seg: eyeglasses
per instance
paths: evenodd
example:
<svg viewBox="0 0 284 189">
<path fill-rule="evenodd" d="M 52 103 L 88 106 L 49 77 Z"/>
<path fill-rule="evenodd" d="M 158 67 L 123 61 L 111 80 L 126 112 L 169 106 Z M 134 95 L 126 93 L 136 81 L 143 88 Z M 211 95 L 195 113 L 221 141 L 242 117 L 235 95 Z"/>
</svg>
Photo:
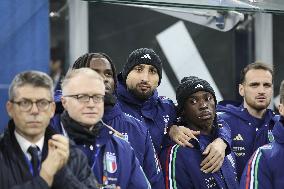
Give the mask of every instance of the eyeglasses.
<svg viewBox="0 0 284 189">
<path fill-rule="evenodd" d="M 84 103 L 88 103 L 92 97 L 93 102 L 96 103 L 102 103 L 104 100 L 104 95 L 102 95 L 96 94 L 91 96 L 84 94 L 79 94 L 77 95 L 66 95 L 63 97 L 71 97 L 77 99 L 79 102 Z"/>
<path fill-rule="evenodd" d="M 31 110 L 33 106 L 33 104 L 37 104 L 36 105 L 39 111 L 44 111 L 48 109 L 50 105 L 53 101 L 50 101 L 46 99 L 42 99 L 34 101 L 33 101 L 29 99 L 25 99 L 20 101 L 16 101 L 10 100 L 10 102 L 11 102 L 18 105 L 21 111 L 27 112 Z"/>
</svg>

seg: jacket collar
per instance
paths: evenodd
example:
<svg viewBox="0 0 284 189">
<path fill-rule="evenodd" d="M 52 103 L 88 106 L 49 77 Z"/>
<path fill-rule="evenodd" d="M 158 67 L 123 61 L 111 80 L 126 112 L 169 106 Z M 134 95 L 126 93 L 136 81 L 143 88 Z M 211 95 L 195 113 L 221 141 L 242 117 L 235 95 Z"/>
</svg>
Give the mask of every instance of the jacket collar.
<svg viewBox="0 0 284 189">
<path fill-rule="evenodd" d="M 103 117 L 103 121 L 108 122 L 106 121 L 112 120 L 116 117 L 122 115 L 123 113 L 118 103 L 117 103 L 113 106 L 109 106 L 105 107 L 105 109 Z"/>
<path fill-rule="evenodd" d="M 277 123 L 276 121 L 273 131 L 273 134 L 275 141 L 279 143 L 284 144 L 284 118 L 282 115 L 280 119 Z"/>
<path fill-rule="evenodd" d="M 114 133 L 112 130 L 110 130 L 106 125 L 105 127 L 105 123 L 101 122 L 100 124 L 103 124 L 103 127 L 101 127 L 100 131 L 96 139 L 96 146 L 99 147 L 100 147 L 107 144 L 111 139 L 111 138 Z"/>
<path fill-rule="evenodd" d="M 133 94 L 128 91 L 126 86 L 124 82 L 123 82 L 119 76 L 118 75 L 118 80 L 117 93 L 118 99 L 122 100 L 135 105 L 140 106 L 154 105 L 157 104 L 158 99 L 159 99 L 157 90 L 155 88 L 154 93 L 148 100 L 145 101 L 137 99 Z"/>
<path fill-rule="evenodd" d="M 245 107 L 244 109 L 243 103 L 238 106 L 235 106 L 235 104 L 218 104 L 217 107 L 217 111 L 220 112 L 224 112 L 229 113 L 233 115 L 234 115 L 240 119 L 251 122 L 252 120 L 256 119 L 256 118 L 249 114 L 249 113 Z M 264 122 L 262 123 L 269 123 L 272 118 L 273 118 L 275 114 L 271 109 L 267 109 L 264 115 L 263 120 Z"/>
</svg>

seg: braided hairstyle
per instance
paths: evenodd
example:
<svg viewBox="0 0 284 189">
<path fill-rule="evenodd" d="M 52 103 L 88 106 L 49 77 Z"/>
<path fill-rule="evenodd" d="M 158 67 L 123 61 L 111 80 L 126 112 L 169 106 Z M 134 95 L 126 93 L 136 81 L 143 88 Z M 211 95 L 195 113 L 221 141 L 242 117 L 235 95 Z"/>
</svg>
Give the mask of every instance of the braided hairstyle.
<svg viewBox="0 0 284 189">
<path fill-rule="evenodd" d="M 110 57 L 107 54 L 100 52 L 96 53 L 87 53 L 81 56 L 76 60 L 72 66 L 72 69 L 78 69 L 86 67 L 88 68 L 90 67 L 90 63 L 93 57 L 94 58 L 104 58 L 108 60 L 111 66 L 112 72 L 113 72 L 113 76 L 115 88 L 116 88 L 117 84 L 117 75 L 115 66 L 112 61 Z"/>
</svg>

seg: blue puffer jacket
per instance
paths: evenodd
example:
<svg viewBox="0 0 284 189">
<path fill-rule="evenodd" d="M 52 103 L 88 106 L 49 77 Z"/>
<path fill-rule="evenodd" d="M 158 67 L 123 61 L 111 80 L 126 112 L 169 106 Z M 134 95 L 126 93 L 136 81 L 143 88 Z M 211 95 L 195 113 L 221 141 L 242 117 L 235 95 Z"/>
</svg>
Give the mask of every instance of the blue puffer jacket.
<svg viewBox="0 0 284 189">
<path fill-rule="evenodd" d="M 243 170 L 247 162 L 255 150 L 259 147 L 263 145 L 273 141 L 273 137 L 272 130 L 275 123 L 274 118 L 276 116 L 272 110 L 268 109 L 267 110 L 262 120 L 251 116 L 246 109 L 242 105 L 236 106 L 229 104 L 225 105 L 218 105 L 217 107 L 218 115 L 226 122 L 227 122 L 231 130 L 232 142 L 232 151 L 235 153 L 236 157 L 238 179 L 240 180 Z"/>
<path fill-rule="evenodd" d="M 166 98 L 162 98 L 158 96 L 158 92 L 155 90 L 153 95 L 146 101 L 142 101 L 137 99 L 137 98 L 127 91 L 125 84 L 121 80 L 121 76 L 118 77 L 117 95 L 119 103 L 123 112 L 125 112 L 135 118 L 142 122 L 145 127 L 150 130 L 149 131 L 156 151 L 159 155 L 161 148 L 162 142 L 165 136 L 167 129 L 167 127 L 172 125 L 175 121 L 176 117 L 176 112 L 174 103 L 170 100 Z"/>
<path fill-rule="evenodd" d="M 218 172 L 212 173 L 203 173 L 200 169 L 200 164 L 203 159 L 202 153 L 205 149 L 207 145 L 213 141 L 217 136 L 216 134 L 211 136 L 201 134 L 197 137 L 199 141 L 193 140 L 191 141 L 194 146 L 194 148 L 183 147 L 178 145 L 171 146 L 163 150 L 161 154 L 161 162 L 164 174 L 165 180 L 166 189 L 185 189 L 183 188 L 192 189 L 233 189 L 237 189 L 238 185 L 235 167 L 235 161 L 234 154 L 232 153 L 226 156 L 223 164 L 221 168 Z M 219 128 L 216 128 L 216 132 Z"/>
<path fill-rule="evenodd" d="M 253 155 L 249 161 L 243 173 L 240 185 L 240 188 L 251 189 L 283 189 L 284 185 L 284 171 L 283 167 L 284 161 L 284 118 L 281 116 L 281 122 L 276 122 L 275 127 L 274 125 L 273 133 L 275 141 L 269 144 L 263 146 L 259 148 Z"/>
<path fill-rule="evenodd" d="M 110 106 L 105 108 L 103 119 L 104 122 L 109 125 L 116 130 L 123 134 L 125 139 L 131 144 L 138 159 L 153 189 L 164 189 L 164 181 L 163 176 L 160 165 L 155 152 L 149 132 L 139 121 L 128 115 L 122 112 L 120 107 L 117 103 L 112 107 Z"/>
<path fill-rule="evenodd" d="M 111 187 L 115 186 L 119 186 L 123 189 L 131 189 L 135 188 L 140 189 L 146 189 L 151 188 L 151 186 L 143 171 L 137 158 L 130 144 L 121 138 L 117 137 L 114 133 L 101 122 L 99 122 L 95 127 L 100 127 L 99 134 L 96 139 L 94 144 L 77 144 L 78 147 L 85 153 L 89 160 L 89 164 L 93 171 L 99 183 L 103 186 Z M 60 124 L 58 117 L 57 119 L 53 119 L 52 126 L 56 131 L 68 136 L 65 129 Z"/>
</svg>

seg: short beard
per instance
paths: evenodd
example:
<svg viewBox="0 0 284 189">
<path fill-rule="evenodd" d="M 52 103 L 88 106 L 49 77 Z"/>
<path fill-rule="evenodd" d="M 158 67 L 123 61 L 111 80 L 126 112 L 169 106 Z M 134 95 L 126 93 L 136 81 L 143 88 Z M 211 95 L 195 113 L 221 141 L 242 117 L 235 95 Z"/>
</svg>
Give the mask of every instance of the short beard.
<svg viewBox="0 0 284 189">
<path fill-rule="evenodd" d="M 146 93 L 142 93 L 138 91 L 135 89 L 129 89 L 128 87 L 128 91 L 132 94 L 137 98 L 140 100 L 145 101 L 149 99 L 153 94 L 153 91 L 150 91 Z"/>
</svg>

